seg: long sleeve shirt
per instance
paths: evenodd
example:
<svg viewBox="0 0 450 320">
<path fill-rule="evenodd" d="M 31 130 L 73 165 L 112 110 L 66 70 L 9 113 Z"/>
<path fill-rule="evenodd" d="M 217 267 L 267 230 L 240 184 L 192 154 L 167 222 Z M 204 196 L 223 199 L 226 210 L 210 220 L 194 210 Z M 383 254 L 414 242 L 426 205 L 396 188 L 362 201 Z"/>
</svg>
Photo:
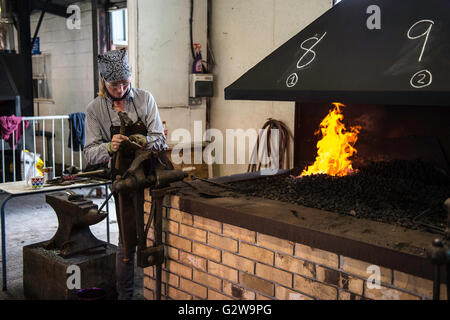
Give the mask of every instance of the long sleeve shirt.
<svg viewBox="0 0 450 320">
<path fill-rule="evenodd" d="M 120 119 L 116 110 L 114 111 L 113 102 L 109 97 L 103 98 L 98 97 L 90 103 L 87 108 L 85 129 L 86 133 L 86 143 L 84 151 L 84 155 L 89 164 L 93 165 L 107 162 L 111 157 L 107 149 L 108 145 L 112 138 L 110 130 L 111 126 L 120 126 Z M 159 114 L 157 105 L 154 98 L 150 92 L 140 89 L 132 88 L 125 102 L 125 106 L 124 111 L 133 122 L 137 122 L 138 116 L 144 123 L 148 131 L 147 138 L 148 143 L 147 148 L 152 148 L 158 150 L 163 150 L 167 149 L 166 140 L 162 123 Z M 138 114 L 137 116 L 132 100 L 133 99 Z"/>
</svg>

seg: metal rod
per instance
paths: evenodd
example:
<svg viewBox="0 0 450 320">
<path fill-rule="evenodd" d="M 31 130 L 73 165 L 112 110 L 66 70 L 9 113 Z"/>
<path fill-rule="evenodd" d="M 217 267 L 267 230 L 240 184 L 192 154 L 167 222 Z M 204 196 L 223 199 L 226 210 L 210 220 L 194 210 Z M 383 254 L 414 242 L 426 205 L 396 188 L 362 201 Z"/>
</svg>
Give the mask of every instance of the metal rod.
<svg viewBox="0 0 450 320">
<path fill-rule="evenodd" d="M 72 121 L 69 120 L 69 134 L 71 138 L 71 149 L 70 147 L 71 153 L 71 165 L 73 168 L 74 160 L 74 155 L 73 134 L 73 127 L 72 129 L 73 124 Z"/>
<path fill-rule="evenodd" d="M 232 187 L 224 184 L 222 184 L 208 180 L 200 178 L 194 175 L 191 175 L 191 179 L 194 180 L 199 180 L 216 186 L 229 189 L 231 190 L 235 190 L 236 189 Z"/>
<path fill-rule="evenodd" d="M 6 259 L 7 261 L 6 252 L 6 235 L 5 214 L 5 206 L 11 197 L 10 195 L 5 199 L 3 201 L 1 207 L 1 228 L 2 250 L 2 274 L 3 286 L 2 290 L 5 291 L 7 290 L 7 268 Z"/>
<path fill-rule="evenodd" d="M 26 121 L 22 119 L 22 123 L 23 137 L 23 156 L 22 154 L 23 160 L 25 160 L 26 141 L 26 137 L 25 122 L 23 121 Z M 23 179 L 25 179 L 26 178 L 25 167 L 23 169 L 24 175 Z M 24 162 L 25 164 L 25 161 Z"/>
<path fill-rule="evenodd" d="M 80 170 L 83 170 L 82 154 L 82 152 L 81 147 L 80 145 L 79 158 L 79 164 Z"/>
<path fill-rule="evenodd" d="M 64 147 L 65 149 L 64 142 L 64 121 L 65 120 L 61 119 L 61 126 L 62 142 L 62 173 L 64 172 L 65 166 L 65 160 Z"/>
<path fill-rule="evenodd" d="M 35 124 L 35 120 L 33 120 L 33 176 L 36 176 L 36 139 Z"/>
<path fill-rule="evenodd" d="M 103 207 L 107 206 L 108 209 L 108 202 L 114 194 L 117 194 L 114 192 L 110 192 L 112 193 L 108 195 L 108 190 L 106 186 L 106 199 L 98 210 L 98 213 L 100 213 L 103 208 Z"/>
<path fill-rule="evenodd" d="M 47 167 L 46 162 L 46 153 L 45 142 L 46 138 L 45 133 L 45 120 L 43 120 L 42 138 L 42 149 L 43 157 L 44 167 Z"/>
<path fill-rule="evenodd" d="M 93 68 L 94 88 L 93 97 L 96 97 L 99 90 L 99 74 L 97 57 L 100 52 L 99 51 L 98 38 L 99 40 L 98 33 L 98 5 L 97 0 L 91 0 L 92 14 L 91 13 L 92 25 L 92 38 L 93 40 L 92 45 L 92 49 Z"/>
<path fill-rule="evenodd" d="M 4 143 L 4 139 L 0 140 L 2 141 L 2 169 L 3 183 L 7 182 L 5 180 L 5 161 L 4 148 L 5 150 Z"/>
<path fill-rule="evenodd" d="M 109 245 L 110 241 L 110 237 L 109 222 L 109 203 L 110 196 L 108 195 L 109 189 L 108 191 L 108 186 L 106 183 L 105 188 L 105 196 L 107 200 L 106 203 L 106 207 L 107 215 L 106 219 L 107 227 L 107 242 Z M 111 193 L 111 197 L 113 194 L 114 193 Z"/>
<path fill-rule="evenodd" d="M 450 262 L 448 261 L 447 260 L 446 267 L 446 282 L 447 296 L 447 300 L 450 300 Z M 448 253 L 447 254 L 448 256 Z"/>
<path fill-rule="evenodd" d="M 12 135 L 12 142 L 13 146 L 12 147 L 13 167 L 13 181 L 16 182 L 16 171 L 15 150 L 16 149 L 15 142 L 15 133 L 13 130 Z"/>
<path fill-rule="evenodd" d="M 440 300 L 440 265 L 438 264 L 436 265 L 435 266 L 434 280 L 433 285 L 433 300 Z"/>
<path fill-rule="evenodd" d="M 53 167 L 52 174 L 52 179 L 56 178 L 55 177 L 55 142 L 55 128 L 54 119 L 52 119 L 52 169 Z"/>
<path fill-rule="evenodd" d="M 157 195 L 155 199 L 154 198 L 156 210 L 155 208 L 155 222 L 154 226 L 155 238 L 155 246 L 157 247 L 162 244 L 162 202 L 163 196 L 159 192 L 153 193 L 153 197 L 154 196 Z M 156 287 L 155 293 L 156 297 L 156 300 L 161 300 L 162 269 L 162 265 L 158 264 L 155 271 Z"/>
<path fill-rule="evenodd" d="M 51 0 L 47 0 L 41 13 L 36 29 L 32 40 L 31 47 L 33 47 L 40 29 L 41 24 L 43 19 L 46 12 L 47 6 L 50 1 Z"/>
<path fill-rule="evenodd" d="M 23 117 L 22 120 L 32 121 L 34 120 L 38 121 L 45 120 L 59 120 L 63 119 L 65 120 L 69 119 L 69 116 L 65 115 L 61 115 L 59 116 L 46 116 L 28 117 Z"/>
</svg>

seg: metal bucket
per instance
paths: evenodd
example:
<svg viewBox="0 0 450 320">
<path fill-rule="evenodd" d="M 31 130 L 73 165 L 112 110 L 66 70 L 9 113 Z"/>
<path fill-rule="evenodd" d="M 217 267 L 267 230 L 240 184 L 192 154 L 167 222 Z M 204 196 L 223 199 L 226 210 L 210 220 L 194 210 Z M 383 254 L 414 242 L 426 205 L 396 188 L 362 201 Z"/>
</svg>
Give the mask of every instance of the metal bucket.
<svg viewBox="0 0 450 320">
<path fill-rule="evenodd" d="M 86 289 L 82 289 L 78 291 L 76 295 L 78 300 L 86 301 L 90 301 L 105 300 L 106 296 L 106 291 L 100 288 L 88 288 Z"/>
</svg>

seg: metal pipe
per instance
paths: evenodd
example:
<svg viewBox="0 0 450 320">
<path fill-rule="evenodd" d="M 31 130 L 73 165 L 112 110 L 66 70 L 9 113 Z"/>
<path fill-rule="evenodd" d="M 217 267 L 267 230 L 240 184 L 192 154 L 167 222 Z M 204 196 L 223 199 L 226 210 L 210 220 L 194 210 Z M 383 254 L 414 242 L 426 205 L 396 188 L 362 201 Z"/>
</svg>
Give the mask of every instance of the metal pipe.
<svg viewBox="0 0 450 320">
<path fill-rule="evenodd" d="M 43 120 L 42 138 L 42 147 L 43 159 L 44 167 L 47 167 L 46 162 L 46 153 L 45 142 L 46 138 L 45 133 L 45 120 Z"/>
<path fill-rule="evenodd" d="M 92 10 L 92 35 L 93 43 L 92 41 L 93 55 L 92 54 L 93 61 L 93 66 L 94 86 L 94 98 L 96 97 L 99 90 L 99 74 L 97 57 L 99 53 L 98 38 L 98 5 L 97 0 L 91 0 Z"/>
<path fill-rule="evenodd" d="M 52 169 L 53 167 L 52 174 L 52 179 L 56 178 L 55 177 L 55 127 L 54 118 L 52 121 Z"/>
<path fill-rule="evenodd" d="M 1 207 L 1 231 L 2 247 L 1 245 L 2 253 L 2 273 L 3 285 L 2 290 L 5 291 L 7 290 L 7 275 L 6 254 L 6 232 L 5 211 L 5 207 L 7 202 L 11 199 L 11 195 L 8 195 L 3 201 Z"/>
<path fill-rule="evenodd" d="M 13 131 L 12 134 L 13 145 L 12 149 L 13 165 L 13 181 L 16 182 L 16 165 L 15 152 L 15 131 Z"/>
<path fill-rule="evenodd" d="M 2 169 L 3 183 L 7 182 L 6 181 L 5 176 L 5 161 L 4 148 L 5 150 L 4 145 L 4 141 L 2 138 L 1 142 L 2 140 Z"/>
<path fill-rule="evenodd" d="M 65 115 L 61 115 L 59 116 L 44 116 L 28 117 L 24 117 L 21 119 L 29 121 L 35 120 L 37 121 L 44 120 L 59 120 L 64 119 L 62 120 L 69 119 L 69 116 Z"/>
<path fill-rule="evenodd" d="M 108 195 L 108 185 L 105 185 L 105 195 L 106 199 L 109 199 L 106 202 L 107 218 L 106 216 L 107 230 L 107 242 L 109 245 L 110 241 L 109 223 L 109 201 L 110 197 Z"/>
<path fill-rule="evenodd" d="M 36 139 L 35 124 L 35 120 L 33 120 L 33 153 L 33 176 L 36 176 Z"/>
<path fill-rule="evenodd" d="M 433 286 L 433 300 L 440 300 L 440 267 L 442 267 L 438 264 L 439 265 L 435 265 L 435 270 Z"/>
<path fill-rule="evenodd" d="M 79 158 L 79 167 L 82 171 L 83 169 L 82 154 L 82 150 L 80 145 Z"/>
<path fill-rule="evenodd" d="M 41 13 L 36 29 L 32 40 L 31 47 L 33 47 L 35 43 L 37 36 L 39 32 L 42 21 L 46 12 L 47 6 L 50 1 L 51 0 L 47 0 Z"/>
<path fill-rule="evenodd" d="M 65 166 L 65 156 L 64 151 L 65 153 L 64 147 L 65 149 L 64 142 L 64 122 L 62 118 L 61 120 L 61 126 L 62 142 L 62 173 L 64 172 Z"/>
<path fill-rule="evenodd" d="M 74 162 L 74 153 L 73 136 L 73 127 L 72 129 L 73 124 L 72 121 L 69 120 L 69 134 L 71 138 L 71 149 L 70 147 L 71 153 L 71 165 L 73 168 Z"/>
<path fill-rule="evenodd" d="M 25 157 L 26 143 L 26 134 L 25 125 L 24 121 L 26 121 L 22 119 L 22 124 L 23 136 L 22 134 L 23 140 L 23 153 L 22 157 L 24 158 Z M 24 177 L 25 175 L 25 168 L 23 169 L 24 173 Z"/>
<path fill-rule="evenodd" d="M 155 243 L 155 247 L 162 245 L 162 202 L 163 196 L 160 191 L 152 194 L 152 202 L 155 201 L 155 215 L 154 219 L 155 219 L 154 227 Z M 161 295 L 162 273 L 162 264 L 157 264 L 155 270 L 156 289 L 155 292 L 156 300 L 161 300 Z"/>
</svg>

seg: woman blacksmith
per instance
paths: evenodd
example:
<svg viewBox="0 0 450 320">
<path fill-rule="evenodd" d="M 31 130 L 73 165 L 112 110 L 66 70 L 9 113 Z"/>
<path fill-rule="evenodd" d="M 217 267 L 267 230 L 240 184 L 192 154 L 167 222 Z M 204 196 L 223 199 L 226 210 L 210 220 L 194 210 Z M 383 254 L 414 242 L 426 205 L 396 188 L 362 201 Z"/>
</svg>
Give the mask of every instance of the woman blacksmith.
<svg viewBox="0 0 450 320">
<path fill-rule="evenodd" d="M 147 149 L 159 151 L 167 149 L 166 141 L 156 102 L 150 92 L 132 87 L 130 80 L 131 74 L 126 49 L 107 52 L 98 56 L 98 62 L 100 74 L 100 91 L 97 98 L 88 105 L 86 113 L 86 145 L 84 151 L 84 155 L 90 165 L 111 163 L 122 141 L 127 140 L 130 135 L 141 135 L 146 137 Z M 135 216 L 132 209 L 121 212 L 117 217 L 119 221 L 119 232 L 119 243 L 116 256 L 116 268 L 118 299 L 131 299 L 133 295 L 134 283 L 134 258 L 137 241 Z M 124 112 L 133 123 L 127 126 L 126 131 L 121 134 L 119 112 Z M 118 198 L 116 198 L 116 212 L 118 212 Z"/>
</svg>

